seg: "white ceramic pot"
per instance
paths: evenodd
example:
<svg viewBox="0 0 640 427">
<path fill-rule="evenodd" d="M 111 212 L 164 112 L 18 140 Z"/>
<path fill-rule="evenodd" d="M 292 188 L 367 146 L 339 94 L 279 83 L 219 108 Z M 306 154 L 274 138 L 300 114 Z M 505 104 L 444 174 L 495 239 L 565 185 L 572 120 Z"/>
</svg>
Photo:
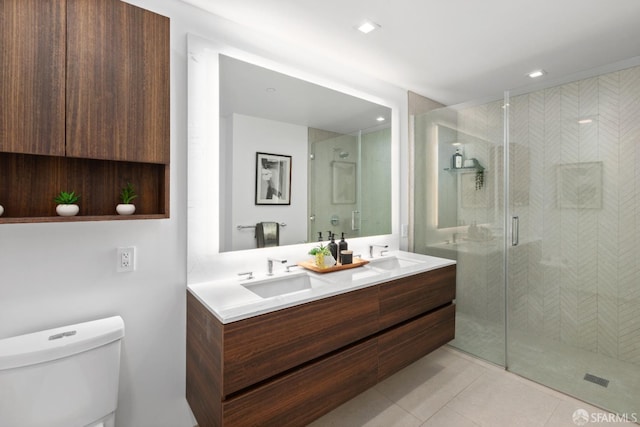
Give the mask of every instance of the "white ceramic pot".
<svg viewBox="0 0 640 427">
<path fill-rule="evenodd" d="M 4 212 L 4 209 L 2 205 L 0 205 L 0 216 L 2 216 Z"/>
<path fill-rule="evenodd" d="M 78 214 L 79 210 L 79 206 L 76 204 L 58 204 L 56 208 L 56 211 L 59 216 L 69 217 L 70 216 L 74 216 Z"/>
<path fill-rule="evenodd" d="M 117 213 L 121 215 L 132 215 L 135 211 L 135 205 L 133 204 L 117 204 L 116 209 Z"/>
</svg>

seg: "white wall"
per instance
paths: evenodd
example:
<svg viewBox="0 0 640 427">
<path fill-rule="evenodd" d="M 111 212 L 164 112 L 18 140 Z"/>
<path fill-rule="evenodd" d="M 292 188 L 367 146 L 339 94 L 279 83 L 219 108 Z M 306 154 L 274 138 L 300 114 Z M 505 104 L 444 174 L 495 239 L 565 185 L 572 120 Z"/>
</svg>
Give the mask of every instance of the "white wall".
<svg viewBox="0 0 640 427">
<path fill-rule="evenodd" d="M 170 220 L 91 222 L 21 225 L 3 225 L 0 229 L 0 272 L 0 338 L 115 315 L 123 316 L 126 336 L 123 341 L 117 426 L 190 426 L 188 409 L 182 397 L 184 386 L 185 319 L 184 301 L 185 263 L 184 214 L 175 209 Z M 137 271 L 129 273 L 115 273 L 116 248 L 120 246 L 136 246 Z M 181 197 L 174 192 L 171 208 L 176 208 Z"/>
<path fill-rule="evenodd" d="M 0 226 L 0 339 L 29 332 L 115 315 L 123 316 L 125 324 L 125 337 L 123 342 L 117 421 L 118 427 L 192 427 L 194 423 L 185 399 L 185 294 L 186 272 L 186 148 L 187 122 L 186 99 L 186 48 L 185 33 L 193 15 L 180 1 L 135 1 L 135 4 L 171 17 L 171 189 L 170 220 L 152 220 L 54 223 L 48 224 L 5 224 Z M 116 273 L 116 248 L 122 246 L 136 246 L 137 271 L 129 273 Z"/>
<path fill-rule="evenodd" d="M 288 48 L 286 43 L 273 40 L 175 0 L 130 0 L 131 3 L 171 17 L 171 218 L 166 220 L 87 222 L 47 224 L 7 224 L 0 226 L 0 338 L 67 324 L 118 314 L 124 318 L 126 331 L 123 348 L 117 427 L 190 427 L 194 425 L 185 398 L 185 307 L 187 211 L 187 54 L 186 33 L 190 32 L 231 44 L 307 70 L 317 70 L 329 80 L 340 81 L 341 85 L 392 102 L 397 109 L 394 119 L 401 127 L 396 130 L 406 153 L 406 93 L 397 87 L 369 78 L 357 70 L 346 69 L 315 55 L 311 46 L 306 50 Z M 115 249 L 120 246 L 137 246 L 137 272 L 115 273 Z M 406 218 L 406 167 L 397 185 L 403 187 L 401 218 Z M 263 259 L 261 254 L 245 260 Z M 224 257 L 220 255 L 216 261 L 224 264 Z M 401 154 L 401 161 L 405 164 L 406 154 Z M 400 175 L 397 165 L 393 172 Z"/>
<path fill-rule="evenodd" d="M 252 225 L 264 221 L 273 221 L 287 225 L 280 228 L 280 245 L 286 245 L 300 243 L 307 241 L 306 225 L 307 211 L 307 183 L 308 131 L 307 127 L 243 115 L 234 114 L 232 119 L 233 125 L 233 155 L 231 161 L 233 169 L 231 182 L 227 182 L 226 204 L 232 204 L 232 215 L 227 220 L 226 231 L 232 235 L 232 247 L 221 247 L 221 251 L 232 250 L 243 250 L 256 248 L 255 229 L 238 230 L 237 225 Z M 255 205 L 256 152 L 286 155 L 292 156 L 291 181 L 291 205 Z"/>
</svg>

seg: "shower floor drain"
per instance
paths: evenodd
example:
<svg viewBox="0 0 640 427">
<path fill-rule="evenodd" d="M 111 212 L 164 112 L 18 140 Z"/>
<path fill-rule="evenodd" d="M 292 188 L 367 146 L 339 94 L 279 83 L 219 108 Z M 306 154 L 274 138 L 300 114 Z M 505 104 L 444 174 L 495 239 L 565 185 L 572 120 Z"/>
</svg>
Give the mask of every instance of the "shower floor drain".
<svg viewBox="0 0 640 427">
<path fill-rule="evenodd" d="M 584 375 L 584 380 L 588 381 L 606 388 L 607 386 L 608 388 L 609 380 L 588 373 Z"/>
</svg>

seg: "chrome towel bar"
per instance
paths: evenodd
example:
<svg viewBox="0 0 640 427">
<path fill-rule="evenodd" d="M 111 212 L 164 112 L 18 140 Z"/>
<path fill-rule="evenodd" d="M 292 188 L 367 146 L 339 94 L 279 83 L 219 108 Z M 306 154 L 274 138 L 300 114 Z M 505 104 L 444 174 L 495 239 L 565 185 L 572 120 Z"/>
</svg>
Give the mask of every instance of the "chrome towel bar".
<svg viewBox="0 0 640 427">
<path fill-rule="evenodd" d="M 239 230 L 246 229 L 255 229 L 256 226 L 254 225 L 237 225 L 237 227 L 235 227 Z M 283 222 L 278 224 L 281 227 L 286 227 L 287 224 Z"/>
</svg>

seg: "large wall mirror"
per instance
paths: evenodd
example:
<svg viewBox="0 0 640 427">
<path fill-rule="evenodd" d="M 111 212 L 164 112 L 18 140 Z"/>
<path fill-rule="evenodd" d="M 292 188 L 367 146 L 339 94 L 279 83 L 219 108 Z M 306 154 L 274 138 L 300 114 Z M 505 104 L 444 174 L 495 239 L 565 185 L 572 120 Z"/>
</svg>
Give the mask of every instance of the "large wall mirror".
<svg viewBox="0 0 640 427">
<path fill-rule="evenodd" d="M 252 249 L 264 246 L 298 244 L 317 240 L 320 231 L 326 241 L 329 230 L 339 236 L 344 232 L 347 238 L 392 234 L 392 109 L 379 103 L 283 72 L 280 67 L 233 49 L 216 47 L 201 39 L 189 36 L 189 247 L 199 253 L 212 253 Z M 257 238 L 261 228 L 258 224 L 264 225 L 263 229 L 277 225 L 277 237 L 270 234 L 266 240 Z"/>
</svg>

